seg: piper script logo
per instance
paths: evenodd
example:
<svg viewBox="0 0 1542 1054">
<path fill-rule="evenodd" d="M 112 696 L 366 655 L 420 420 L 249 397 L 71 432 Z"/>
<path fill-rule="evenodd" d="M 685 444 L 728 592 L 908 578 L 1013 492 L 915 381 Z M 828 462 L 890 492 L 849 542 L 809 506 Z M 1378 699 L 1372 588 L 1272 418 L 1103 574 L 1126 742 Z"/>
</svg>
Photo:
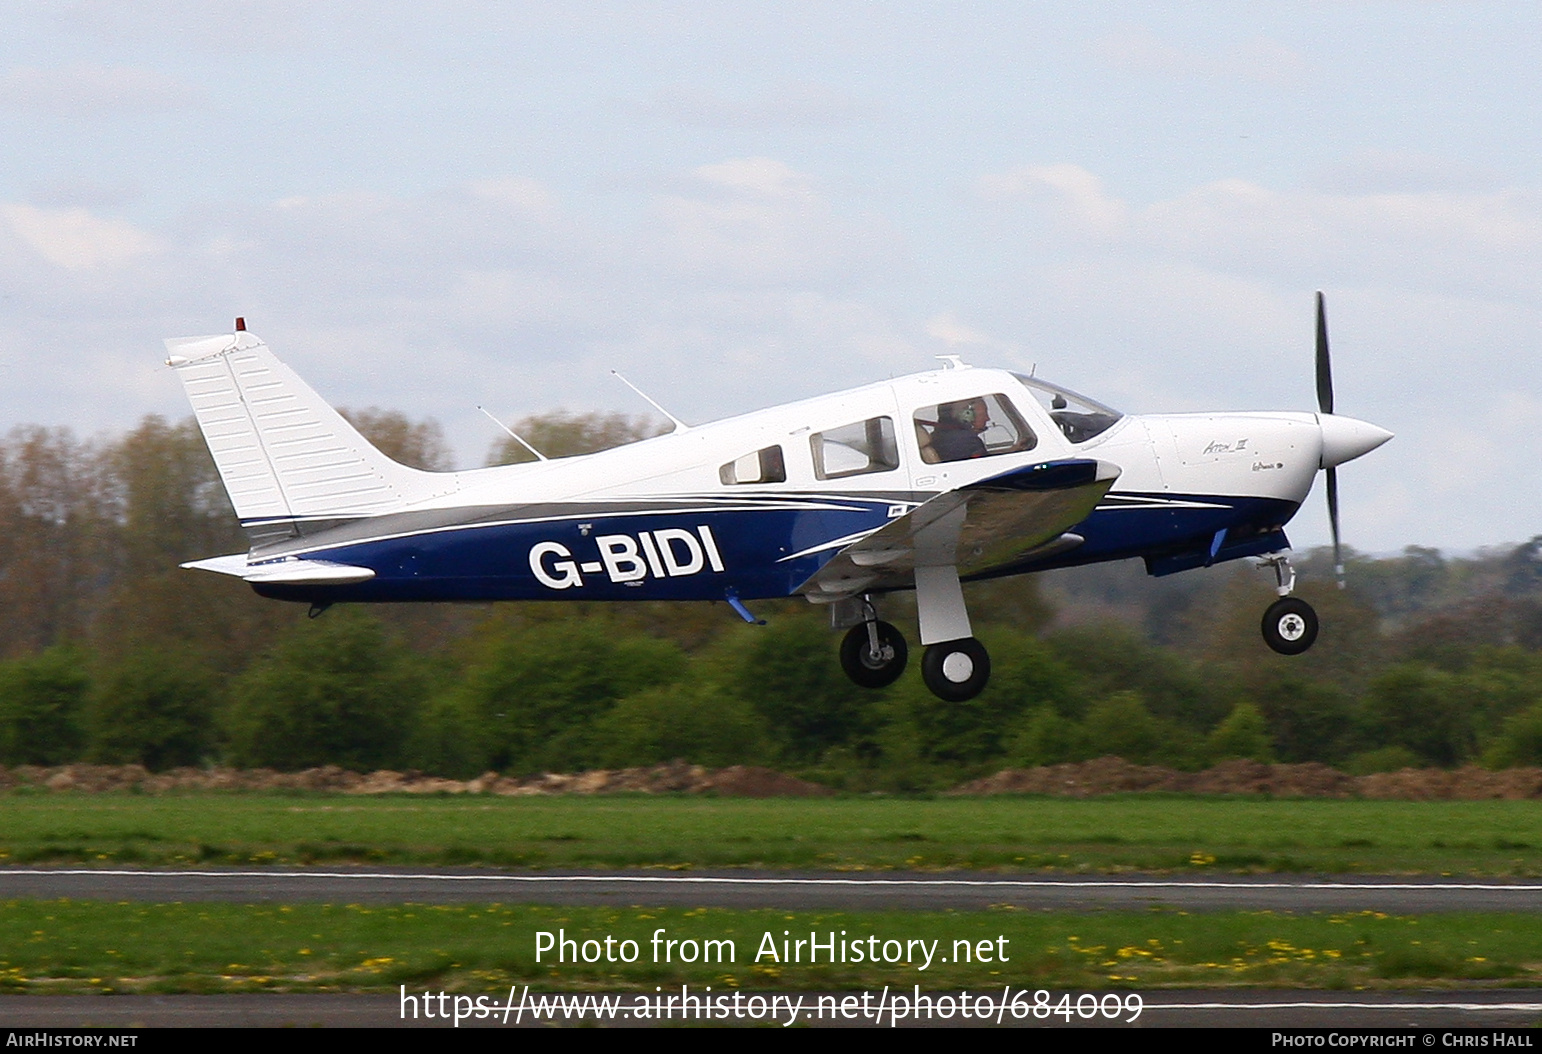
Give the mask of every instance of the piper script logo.
<svg viewBox="0 0 1542 1054">
<path fill-rule="evenodd" d="M 596 535 L 591 540 L 597 548 L 598 560 L 580 560 L 566 545 L 553 541 L 542 542 L 531 547 L 528 564 L 537 580 L 550 589 L 565 589 L 584 586 L 584 575 L 605 574 L 611 583 L 638 586 L 651 574 L 654 578 L 679 577 L 697 574 L 710 567 L 713 572 L 723 572 L 724 564 L 710 528 L 701 524 L 694 532 L 680 528 L 665 528 L 632 536 L 625 534 Z"/>
</svg>

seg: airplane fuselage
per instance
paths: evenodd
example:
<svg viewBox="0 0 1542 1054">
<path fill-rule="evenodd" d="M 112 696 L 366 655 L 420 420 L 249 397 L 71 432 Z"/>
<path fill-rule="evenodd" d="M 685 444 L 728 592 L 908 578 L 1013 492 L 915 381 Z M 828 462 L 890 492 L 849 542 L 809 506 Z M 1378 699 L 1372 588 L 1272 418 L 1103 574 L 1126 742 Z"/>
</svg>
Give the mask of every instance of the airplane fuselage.
<svg viewBox="0 0 1542 1054">
<path fill-rule="evenodd" d="M 277 598 L 326 603 L 335 601 L 592 599 L 592 600 L 722 600 L 791 596 L 838 551 L 938 495 L 1034 465 L 1080 458 L 1116 466 L 1119 478 L 1092 511 L 1057 543 L 968 577 L 989 577 L 1123 558 L 1143 556 L 1154 575 L 1288 548 L 1282 529 L 1309 492 L 1324 453 L 1323 415 L 1301 413 L 1114 415 L 1090 439 L 1059 421 L 1036 382 L 1006 371 L 974 368 L 936 370 L 695 427 L 598 454 L 445 474 L 435 494 L 402 510 L 359 517 L 275 517 L 247 527 L 273 530 L 248 556 L 252 565 L 307 559 L 373 570 L 373 578 L 353 583 L 252 582 L 258 593 Z M 1013 433 L 1021 446 L 959 460 L 927 458 L 936 408 L 984 395 L 1006 400 L 1017 416 Z M 884 420 L 879 441 L 893 447 L 857 472 L 831 468 L 829 436 L 850 434 L 840 430 Z M 730 467 L 751 457 L 751 473 L 783 477 L 736 482 Z M 778 472 L 754 469 L 753 454 L 777 450 Z"/>
</svg>

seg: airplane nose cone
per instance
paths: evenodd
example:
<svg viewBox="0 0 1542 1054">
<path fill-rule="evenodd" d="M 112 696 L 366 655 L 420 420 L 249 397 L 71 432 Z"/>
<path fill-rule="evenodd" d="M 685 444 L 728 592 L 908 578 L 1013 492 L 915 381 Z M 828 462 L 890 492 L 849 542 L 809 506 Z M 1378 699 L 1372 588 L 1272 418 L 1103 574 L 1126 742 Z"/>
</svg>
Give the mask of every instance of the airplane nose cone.
<svg viewBox="0 0 1542 1054">
<path fill-rule="evenodd" d="M 1374 425 L 1352 418 L 1330 414 L 1318 414 L 1318 418 L 1322 434 L 1322 450 L 1320 466 L 1325 469 L 1332 468 L 1368 453 L 1393 438 L 1393 433 Z"/>
</svg>

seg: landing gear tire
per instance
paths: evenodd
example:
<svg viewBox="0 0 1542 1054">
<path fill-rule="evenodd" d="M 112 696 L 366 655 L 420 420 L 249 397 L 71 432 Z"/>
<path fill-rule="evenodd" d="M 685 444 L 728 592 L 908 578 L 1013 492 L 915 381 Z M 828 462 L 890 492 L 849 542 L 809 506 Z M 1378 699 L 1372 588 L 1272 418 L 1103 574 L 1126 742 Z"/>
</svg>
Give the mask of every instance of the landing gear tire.
<svg viewBox="0 0 1542 1054">
<path fill-rule="evenodd" d="M 1262 634 L 1270 649 L 1284 655 L 1296 655 L 1307 651 L 1316 640 L 1319 628 L 1319 621 L 1315 610 L 1306 602 L 1294 597 L 1286 597 L 1278 600 L 1265 611 L 1261 626 Z"/>
<path fill-rule="evenodd" d="M 922 661 L 923 681 L 937 697 L 950 702 L 961 702 L 973 698 L 984 689 L 990 677 L 990 661 L 986 648 L 973 637 L 931 645 L 927 648 Z"/>
<path fill-rule="evenodd" d="M 849 679 L 859 686 L 872 689 L 884 688 L 894 682 L 906 669 L 908 658 L 908 649 L 904 637 L 893 625 L 881 620 L 871 624 L 876 630 L 878 647 L 875 654 L 867 623 L 854 626 L 845 636 L 840 649 L 841 664 Z"/>
</svg>

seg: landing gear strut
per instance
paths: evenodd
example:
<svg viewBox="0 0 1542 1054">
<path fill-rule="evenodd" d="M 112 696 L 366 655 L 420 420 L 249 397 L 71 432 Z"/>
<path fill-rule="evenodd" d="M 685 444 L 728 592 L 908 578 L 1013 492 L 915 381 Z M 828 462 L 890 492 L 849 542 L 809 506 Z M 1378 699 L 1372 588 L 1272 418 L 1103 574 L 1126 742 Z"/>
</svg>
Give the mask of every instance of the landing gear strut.
<svg viewBox="0 0 1542 1054">
<path fill-rule="evenodd" d="M 861 600 L 863 621 L 849 630 L 843 639 L 840 650 L 841 665 L 848 677 L 858 686 L 874 689 L 883 688 L 894 682 L 905 670 L 908 659 L 908 649 L 903 635 L 891 624 L 878 620 L 871 600 L 866 597 Z"/>
<path fill-rule="evenodd" d="M 1262 619 L 1261 630 L 1265 641 L 1272 650 L 1284 655 L 1296 655 L 1307 651 L 1317 639 L 1319 622 L 1316 612 L 1307 602 L 1289 595 L 1294 588 L 1295 574 L 1287 556 L 1281 552 L 1264 557 L 1260 566 L 1273 567 L 1277 581 L 1277 588 L 1280 598 L 1267 609 Z"/>
</svg>

